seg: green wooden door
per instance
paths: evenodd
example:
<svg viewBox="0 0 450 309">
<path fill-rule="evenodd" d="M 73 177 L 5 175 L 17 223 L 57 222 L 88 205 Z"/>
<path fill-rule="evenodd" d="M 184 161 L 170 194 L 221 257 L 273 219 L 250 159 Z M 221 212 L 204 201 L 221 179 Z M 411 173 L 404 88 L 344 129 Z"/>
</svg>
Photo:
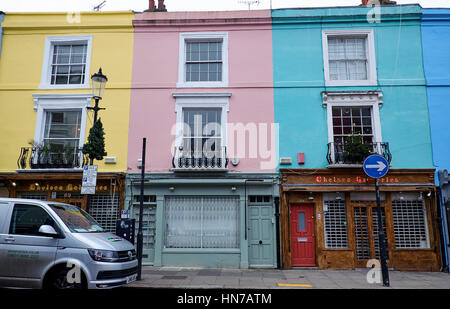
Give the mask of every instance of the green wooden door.
<svg viewBox="0 0 450 309">
<path fill-rule="evenodd" d="M 248 207 L 248 224 L 249 232 L 248 230 L 249 253 L 249 267 L 275 267 L 274 238 L 273 236 L 274 232 L 274 213 L 272 205 L 253 205 Z"/>
<path fill-rule="evenodd" d="M 156 205 L 147 205 L 143 204 L 143 223 L 142 227 L 143 235 L 143 263 L 153 264 L 155 255 L 155 241 L 156 219 Z M 137 237 L 139 225 L 139 205 L 134 204 L 132 213 L 133 217 L 132 218 L 136 219 L 135 230 L 135 247 L 137 243 Z"/>
</svg>

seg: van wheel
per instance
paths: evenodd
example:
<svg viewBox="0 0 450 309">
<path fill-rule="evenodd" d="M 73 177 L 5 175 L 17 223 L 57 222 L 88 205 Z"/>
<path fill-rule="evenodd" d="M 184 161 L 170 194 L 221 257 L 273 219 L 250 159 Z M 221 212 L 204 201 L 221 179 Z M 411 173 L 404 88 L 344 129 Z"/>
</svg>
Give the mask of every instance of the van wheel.
<svg viewBox="0 0 450 309">
<path fill-rule="evenodd" d="M 44 285 L 44 288 L 49 289 L 85 289 L 86 287 L 86 280 L 82 272 L 81 275 L 81 282 L 77 283 L 78 282 L 68 282 L 67 277 L 69 270 L 70 269 L 62 268 L 58 268 L 51 272 L 48 277 Z"/>
</svg>

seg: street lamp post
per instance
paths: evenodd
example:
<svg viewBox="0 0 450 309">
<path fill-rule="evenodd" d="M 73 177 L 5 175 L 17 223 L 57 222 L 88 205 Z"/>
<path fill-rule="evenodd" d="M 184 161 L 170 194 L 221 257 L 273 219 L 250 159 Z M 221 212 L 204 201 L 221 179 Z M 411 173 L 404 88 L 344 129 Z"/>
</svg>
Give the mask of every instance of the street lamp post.
<svg viewBox="0 0 450 309">
<path fill-rule="evenodd" d="M 105 110 L 105 108 L 100 108 L 99 105 L 99 101 L 102 99 L 107 80 L 108 80 L 106 76 L 102 73 L 102 69 L 100 68 L 99 67 L 99 71 L 91 76 L 93 96 L 95 103 L 94 107 L 87 107 L 88 110 L 93 110 L 94 112 L 94 117 L 93 126 L 97 121 L 98 110 Z M 86 208 L 86 212 L 89 212 L 89 207 L 90 203 L 91 195 L 88 195 L 87 203 Z M 89 165 L 93 165 L 94 160 L 91 156 L 89 163 Z"/>
</svg>

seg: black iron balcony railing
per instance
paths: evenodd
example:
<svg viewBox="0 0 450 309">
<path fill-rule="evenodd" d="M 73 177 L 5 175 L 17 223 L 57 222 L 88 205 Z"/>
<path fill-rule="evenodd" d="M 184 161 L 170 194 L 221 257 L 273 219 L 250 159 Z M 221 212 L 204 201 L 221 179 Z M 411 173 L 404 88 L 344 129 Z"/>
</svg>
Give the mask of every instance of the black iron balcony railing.
<svg viewBox="0 0 450 309">
<path fill-rule="evenodd" d="M 80 168 L 89 163 L 88 156 L 83 153 L 81 148 L 71 148 L 56 152 L 45 149 L 41 147 L 22 147 L 20 153 L 17 163 L 19 169 L 43 169 L 66 168 Z"/>
<path fill-rule="evenodd" d="M 382 156 L 390 163 L 392 159 L 391 153 L 389 149 L 389 143 L 386 142 L 382 143 L 379 142 L 375 143 L 363 143 L 364 146 L 359 148 L 359 151 L 350 151 L 350 147 L 345 144 L 336 143 L 332 142 L 333 143 L 328 143 L 328 147 L 327 160 L 330 165 L 362 165 L 365 159 L 368 155 L 377 154 Z"/>
<path fill-rule="evenodd" d="M 184 151 L 180 149 L 175 148 L 175 154 L 172 161 L 172 164 L 175 171 L 196 171 L 222 171 L 227 170 L 228 166 L 228 159 L 226 156 L 226 147 L 224 146 L 218 151 L 213 151 L 208 154 L 197 154 L 193 151 Z"/>
</svg>

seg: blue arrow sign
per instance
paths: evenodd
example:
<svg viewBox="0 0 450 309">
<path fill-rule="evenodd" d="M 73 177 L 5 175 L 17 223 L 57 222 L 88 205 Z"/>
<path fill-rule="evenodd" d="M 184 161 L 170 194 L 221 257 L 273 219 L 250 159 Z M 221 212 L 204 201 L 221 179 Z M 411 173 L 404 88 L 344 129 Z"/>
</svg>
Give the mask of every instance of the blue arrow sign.
<svg viewBox="0 0 450 309">
<path fill-rule="evenodd" d="M 364 162 L 363 164 L 363 168 L 365 172 L 369 177 L 374 178 L 380 178 L 386 175 L 389 169 L 389 164 L 386 159 L 382 156 L 378 155 L 372 155 L 368 157 L 367 157 Z"/>
</svg>

